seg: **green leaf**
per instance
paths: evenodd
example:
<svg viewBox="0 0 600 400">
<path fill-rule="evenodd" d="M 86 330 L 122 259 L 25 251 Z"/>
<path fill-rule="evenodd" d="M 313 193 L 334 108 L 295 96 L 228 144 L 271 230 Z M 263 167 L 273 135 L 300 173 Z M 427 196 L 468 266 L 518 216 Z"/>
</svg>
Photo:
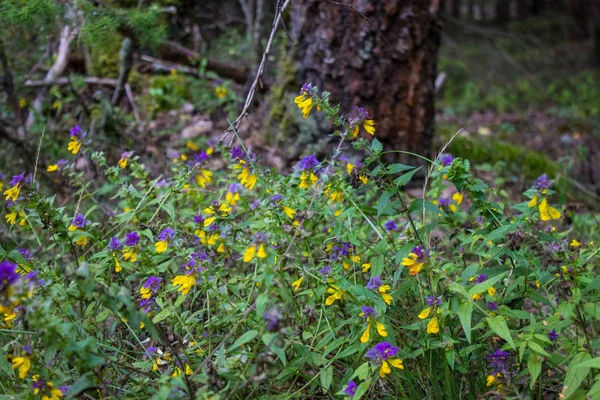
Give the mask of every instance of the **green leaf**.
<svg viewBox="0 0 600 400">
<path fill-rule="evenodd" d="M 350 379 L 357 377 L 362 380 L 366 379 L 370 370 L 370 367 L 369 362 L 365 362 L 358 368 L 357 368 L 353 374 Z"/>
<path fill-rule="evenodd" d="M 493 318 L 487 318 L 488 324 L 491 330 L 503 339 L 515 350 L 515 345 L 511 335 L 504 316 L 499 315 Z"/>
<path fill-rule="evenodd" d="M 326 392 L 330 387 L 332 382 L 333 376 L 333 371 L 332 366 L 329 366 L 321 370 L 320 377 L 321 386 Z"/>
<path fill-rule="evenodd" d="M 233 350 L 251 341 L 258 336 L 258 331 L 256 330 L 251 330 L 245 333 L 235 341 L 229 349 L 229 351 Z"/>
<path fill-rule="evenodd" d="M 394 174 L 409 170 L 414 168 L 415 167 L 399 163 L 394 163 L 389 166 L 387 170 L 388 174 Z"/>
<path fill-rule="evenodd" d="M 538 353 L 547 357 L 551 357 L 551 355 L 547 352 L 538 344 L 534 342 L 528 341 L 527 344 L 529 348 Z"/>
<path fill-rule="evenodd" d="M 404 174 L 394 180 L 394 185 L 395 183 L 396 187 L 401 187 L 405 185 L 411 180 L 414 175 L 421 167 L 417 168 L 416 168 L 411 171 Z"/>
<path fill-rule="evenodd" d="M 68 392 L 66 399 L 70 399 L 77 398 L 79 394 L 83 392 L 87 389 L 91 387 L 95 386 L 95 383 L 92 372 L 89 372 L 79 377 L 71 387 Z"/>
<path fill-rule="evenodd" d="M 576 354 L 571 361 L 568 367 L 566 375 L 563 384 L 562 395 L 567 399 L 576 392 L 579 387 L 590 371 L 591 368 L 584 366 L 576 369 L 576 366 L 586 361 L 590 360 L 591 357 L 588 353 L 583 352 Z"/>
<path fill-rule="evenodd" d="M 352 399 L 355 400 L 359 400 L 368 390 L 370 386 L 371 381 L 365 381 L 358 386 L 356 391 L 355 394 Z"/>
<path fill-rule="evenodd" d="M 471 343 L 471 325 L 473 306 L 473 302 L 467 301 L 469 302 L 464 302 L 459 305 L 458 310 L 458 315 L 462 326 L 466 336 L 469 343 Z"/>
<path fill-rule="evenodd" d="M 483 282 L 475 285 L 469 290 L 469 296 L 476 294 L 485 292 L 486 290 L 502 279 L 503 279 L 506 274 L 507 273 L 502 273 L 492 278 L 490 278 Z"/>
<path fill-rule="evenodd" d="M 535 385 L 535 383 L 541 372 L 542 365 L 542 361 L 541 357 L 535 354 L 530 354 L 527 363 L 530 376 L 530 388 L 533 389 Z"/>
<path fill-rule="evenodd" d="M 152 321 L 153 323 L 157 323 L 165 319 L 171 315 L 172 311 L 172 309 L 170 308 L 166 308 L 162 310 L 157 314 L 153 317 Z"/>
<path fill-rule="evenodd" d="M 600 356 L 596 358 L 590 359 L 572 367 L 573 368 L 595 368 L 600 369 Z M 571 368 L 571 366 L 568 367 Z"/>
<path fill-rule="evenodd" d="M 383 150 L 383 146 L 381 142 L 380 142 L 375 138 L 374 137 L 371 143 L 371 150 L 374 154 L 378 155 Z"/>
<path fill-rule="evenodd" d="M 379 217 L 391 198 L 393 194 L 393 193 L 389 191 L 385 191 L 380 197 L 378 202 L 377 211 L 377 217 Z"/>
</svg>

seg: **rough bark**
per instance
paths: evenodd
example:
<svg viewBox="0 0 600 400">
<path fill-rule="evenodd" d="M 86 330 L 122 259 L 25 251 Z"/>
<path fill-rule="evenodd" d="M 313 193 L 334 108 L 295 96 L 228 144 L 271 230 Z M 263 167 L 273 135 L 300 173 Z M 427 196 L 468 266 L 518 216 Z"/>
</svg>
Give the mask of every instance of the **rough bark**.
<svg viewBox="0 0 600 400">
<path fill-rule="evenodd" d="M 505 24 L 509 22 L 510 20 L 510 0 L 496 0 L 496 22 L 500 23 L 501 24 Z"/>
<path fill-rule="evenodd" d="M 377 124 L 377 137 L 385 143 L 387 150 L 404 150 L 429 155 L 434 129 L 434 84 L 436 76 L 437 53 L 440 42 L 441 27 L 440 20 L 440 3 L 436 0 L 411 1 L 407 0 L 383 0 L 374 2 L 359 0 L 341 3 L 324 0 L 310 0 L 293 3 L 291 33 L 297 46 L 297 77 L 299 82 L 310 82 L 331 93 L 332 101 L 340 103 L 342 112 L 350 113 L 354 105 L 361 105 L 373 116 Z"/>
</svg>

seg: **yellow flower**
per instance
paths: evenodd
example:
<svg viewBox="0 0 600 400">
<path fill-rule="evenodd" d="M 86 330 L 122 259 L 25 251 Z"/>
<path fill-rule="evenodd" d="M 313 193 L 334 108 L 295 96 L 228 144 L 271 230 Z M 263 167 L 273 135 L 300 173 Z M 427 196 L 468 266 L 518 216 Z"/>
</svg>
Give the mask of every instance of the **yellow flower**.
<svg viewBox="0 0 600 400">
<path fill-rule="evenodd" d="M 121 158 L 118 162 L 119 167 L 122 169 L 126 168 L 128 162 L 128 158 Z"/>
<path fill-rule="evenodd" d="M 197 285 L 195 277 L 191 275 L 179 275 L 172 279 L 172 282 L 174 286 L 179 286 L 178 291 L 183 292 L 181 293 L 185 295 L 188 294 L 192 286 L 193 286 Z"/>
<path fill-rule="evenodd" d="M 87 243 L 87 236 L 82 236 L 74 243 L 77 245 L 82 247 L 86 245 Z"/>
<path fill-rule="evenodd" d="M 365 273 L 369 271 L 372 266 L 371 263 L 365 263 L 363 264 L 362 265 L 362 272 Z"/>
<path fill-rule="evenodd" d="M 303 189 L 307 189 L 314 185 L 318 180 L 318 176 L 316 176 L 311 170 L 308 174 L 306 171 L 303 171 L 300 177 L 301 182 L 299 186 L 299 187 Z"/>
<path fill-rule="evenodd" d="M 55 101 L 52 105 L 53 110 L 54 109 L 58 109 L 63 104 L 59 101 Z"/>
<path fill-rule="evenodd" d="M 188 140 L 186 143 L 186 147 L 192 151 L 196 152 L 200 150 L 200 146 L 199 146 L 191 141 Z M 207 153 L 208 155 L 208 152 Z"/>
<path fill-rule="evenodd" d="M 21 188 L 21 184 L 17 183 L 16 185 L 11 188 L 4 191 L 2 194 L 6 196 L 5 200 L 9 201 L 7 200 L 17 201 L 18 197 L 19 197 Z"/>
<path fill-rule="evenodd" d="M 121 267 L 119 260 L 118 262 L 118 259 L 114 258 L 115 264 L 115 272 L 119 273 L 122 269 L 122 265 Z"/>
<path fill-rule="evenodd" d="M 301 277 L 292 283 L 292 288 L 293 286 L 294 291 L 298 291 L 301 284 L 304 278 L 304 276 Z"/>
<path fill-rule="evenodd" d="M 245 250 L 244 255 L 243 261 L 246 262 L 250 262 L 254 258 L 256 247 L 255 245 L 252 245 Z"/>
<path fill-rule="evenodd" d="M 168 241 L 164 240 L 166 241 L 159 241 L 155 243 L 155 249 L 157 253 L 161 253 L 165 252 L 168 248 Z"/>
<path fill-rule="evenodd" d="M 571 243 L 570 241 L 570 246 L 574 248 L 577 248 L 581 246 L 582 245 L 581 242 L 577 241 L 576 239 L 572 239 Z"/>
<path fill-rule="evenodd" d="M 149 288 L 141 287 L 139 291 L 140 291 L 140 294 L 143 299 L 147 299 L 151 297 L 152 295 L 152 290 Z"/>
<path fill-rule="evenodd" d="M 227 93 L 227 89 L 226 88 L 221 86 L 217 86 L 215 89 L 216 96 L 220 99 L 226 98 L 225 97 Z"/>
<path fill-rule="evenodd" d="M 410 253 L 407 257 L 402 259 L 402 265 L 405 266 L 409 267 L 409 271 L 411 276 L 413 276 L 417 274 L 422 270 L 424 263 L 423 261 L 419 261 L 418 259 L 418 255 L 414 253 Z"/>
<path fill-rule="evenodd" d="M 433 317 L 427 325 L 427 333 L 430 334 L 435 334 L 439 333 L 439 324 L 438 320 L 437 315 L 434 315 Z"/>
<path fill-rule="evenodd" d="M 210 171 L 204 169 L 200 169 L 199 173 L 196 176 L 196 180 L 199 186 L 203 188 L 205 188 L 207 183 L 212 183 L 212 177 L 213 173 Z"/>
<path fill-rule="evenodd" d="M 12 225 L 16 223 L 17 213 L 15 210 L 14 212 L 10 213 L 5 216 L 7 223 L 11 224 Z"/>
<path fill-rule="evenodd" d="M 332 294 L 326 298 L 326 305 L 331 305 L 337 300 L 341 300 L 344 294 L 345 294 L 345 290 L 343 290 L 336 286 L 332 285 L 331 286 L 327 291 L 327 292 Z"/>
<path fill-rule="evenodd" d="M 537 204 L 538 199 L 538 195 L 535 195 L 528 203 L 528 207 L 531 208 L 535 207 Z"/>
<path fill-rule="evenodd" d="M 185 367 L 185 374 L 188 375 L 188 376 L 193 374 L 193 371 L 189 365 L 190 364 L 186 364 Z"/>
<path fill-rule="evenodd" d="M 127 248 L 122 251 L 124 260 L 133 263 L 137 260 L 137 249 L 135 248 Z"/>
<path fill-rule="evenodd" d="M 76 137 L 72 136 L 71 138 L 71 142 L 69 142 L 68 146 L 68 150 L 72 152 L 72 154 L 77 154 L 79 151 L 81 147 L 81 143 Z"/>
<path fill-rule="evenodd" d="M 557 210 L 549 205 L 548 204 L 546 199 L 544 198 L 538 207 L 539 209 L 541 220 L 546 221 L 554 219 L 558 219 L 561 217 L 561 213 Z"/>
<path fill-rule="evenodd" d="M 473 294 L 472 296 L 472 300 L 477 301 L 483 298 L 483 296 L 480 292 L 479 294 Z"/>
<path fill-rule="evenodd" d="M 387 337 L 388 334 L 386 330 L 384 325 L 376 321 L 376 326 L 378 334 L 383 337 Z"/>
<path fill-rule="evenodd" d="M 47 168 L 47 172 L 54 172 L 58 170 L 58 165 L 56 164 L 52 164 L 54 165 L 49 165 Z"/>
<path fill-rule="evenodd" d="M 394 359 L 392 358 L 382 362 L 380 369 L 380 377 L 384 379 L 387 375 L 391 373 L 391 370 L 390 365 L 396 368 L 400 369 L 404 369 L 403 363 L 401 359 Z"/>
<path fill-rule="evenodd" d="M 296 214 L 296 211 L 291 208 L 286 206 L 282 206 L 282 209 L 287 216 L 291 219 L 295 219 L 294 218 Z"/>
<path fill-rule="evenodd" d="M 423 319 L 427 318 L 430 314 L 433 308 L 434 307 L 428 307 L 421 311 L 421 312 L 418 316 L 419 319 Z"/>
<path fill-rule="evenodd" d="M 379 288 L 379 293 L 387 305 L 391 305 L 393 299 L 391 295 L 387 293 L 385 293 L 391 289 L 392 288 L 388 285 L 381 285 Z"/>
<path fill-rule="evenodd" d="M 265 249 L 264 244 L 261 243 L 259 246 L 257 254 L 258 259 L 259 258 L 266 258 L 267 256 L 266 250 Z"/>
<path fill-rule="evenodd" d="M 458 192 L 456 192 L 452 197 L 452 199 L 457 203 L 455 204 L 460 205 L 462 202 L 464 197 L 462 193 Z"/>
<path fill-rule="evenodd" d="M 251 173 L 249 168 L 243 168 L 242 172 L 238 175 L 238 179 L 240 179 L 240 183 L 245 187 L 251 191 L 254 187 L 257 181 L 257 175 L 255 174 L 251 174 Z"/>
<path fill-rule="evenodd" d="M 370 339 L 370 329 L 371 327 L 369 323 L 367 326 L 367 327 L 361 336 L 362 337 L 360 339 L 361 343 L 367 343 Z"/>
<path fill-rule="evenodd" d="M 240 199 L 241 199 L 239 193 L 235 193 L 229 192 L 226 195 L 226 201 L 229 205 L 234 206 L 235 206 Z"/>
<path fill-rule="evenodd" d="M 12 366 L 13 370 L 18 368 L 18 375 L 20 379 L 25 379 L 30 369 L 31 365 L 30 358 L 26 356 L 24 357 L 15 357 L 12 361 Z"/>
<path fill-rule="evenodd" d="M 301 94 L 294 99 L 294 101 L 298 106 L 302 112 L 303 118 L 307 118 L 309 115 L 314 105 L 311 96 L 306 96 L 305 94 Z"/>
<path fill-rule="evenodd" d="M 375 124 L 373 120 L 368 119 L 363 121 L 363 127 L 368 134 L 374 135 L 375 131 L 376 131 L 375 126 Z"/>
<path fill-rule="evenodd" d="M 493 297 L 496 296 L 497 292 L 495 288 L 493 287 L 489 287 L 487 291 L 489 295 Z"/>
<path fill-rule="evenodd" d="M 20 98 L 19 101 L 19 107 L 22 108 L 26 107 L 27 103 L 27 100 L 24 98 Z"/>
</svg>

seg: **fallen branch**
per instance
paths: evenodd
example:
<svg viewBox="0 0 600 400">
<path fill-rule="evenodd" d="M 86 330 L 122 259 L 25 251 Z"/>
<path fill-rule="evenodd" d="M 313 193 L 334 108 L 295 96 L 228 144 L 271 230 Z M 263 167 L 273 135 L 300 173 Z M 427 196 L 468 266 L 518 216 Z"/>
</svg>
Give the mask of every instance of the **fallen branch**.
<svg viewBox="0 0 600 400">
<path fill-rule="evenodd" d="M 67 25 L 62 28 L 60 39 L 59 46 L 55 62 L 44 78 L 44 82 L 52 82 L 58 79 L 63 73 L 67 65 L 69 48 L 77 33 L 77 29 L 75 25 Z M 35 121 L 35 116 L 41 112 L 43 103 L 46 94 L 47 84 L 39 90 L 33 103 L 25 125 L 27 131 Z"/>
<path fill-rule="evenodd" d="M 40 80 L 28 80 L 25 82 L 25 86 L 30 87 L 48 86 L 57 85 L 66 85 L 73 82 L 73 78 L 63 77 L 64 78 L 59 78 L 52 81 Z M 88 84 L 96 85 L 117 86 L 117 80 L 108 78 L 89 77 L 85 77 L 81 80 Z"/>
<path fill-rule="evenodd" d="M 116 86 L 111 101 L 111 105 L 114 106 L 118 104 L 123 94 L 125 85 L 128 83 L 129 74 L 133 64 L 133 51 L 134 49 L 132 40 L 130 38 L 126 37 L 122 42 L 120 53 L 120 59 L 119 74 Z"/>
<path fill-rule="evenodd" d="M 193 68 L 165 60 L 160 59 L 145 55 L 141 55 L 139 60 L 152 64 L 152 68 L 157 71 L 170 73 L 173 70 L 197 77 L 200 76 L 197 70 Z"/>
</svg>

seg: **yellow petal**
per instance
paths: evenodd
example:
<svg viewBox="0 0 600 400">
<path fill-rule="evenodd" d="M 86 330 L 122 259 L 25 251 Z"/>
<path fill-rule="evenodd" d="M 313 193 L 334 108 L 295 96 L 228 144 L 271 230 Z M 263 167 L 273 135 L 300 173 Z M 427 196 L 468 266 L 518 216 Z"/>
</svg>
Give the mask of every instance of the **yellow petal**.
<svg viewBox="0 0 600 400">
<path fill-rule="evenodd" d="M 299 290 L 299 288 L 304 278 L 304 275 L 297 280 L 292 283 L 292 287 L 294 288 L 294 292 L 295 291 Z"/>
<path fill-rule="evenodd" d="M 426 309 L 422 310 L 420 314 L 418 316 L 419 319 L 423 319 L 427 318 L 430 314 L 430 311 L 431 313 L 433 307 L 427 307 Z"/>
<path fill-rule="evenodd" d="M 391 374 L 391 369 L 387 361 L 383 361 L 381 365 L 380 372 L 380 376 L 381 378 L 385 378 L 390 372 Z"/>
<path fill-rule="evenodd" d="M 435 334 L 439 333 L 439 324 L 437 316 L 438 315 L 434 315 L 434 316 L 431 320 L 427 325 L 427 333 L 430 334 Z"/>
<path fill-rule="evenodd" d="M 252 245 L 245 250 L 244 255 L 243 261 L 246 262 L 251 262 L 254 257 L 255 253 L 255 249 L 256 249 L 255 245 Z"/>
<path fill-rule="evenodd" d="M 391 305 L 393 298 L 392 296 L 386 293 L 381 293 L 381 296 L 383 300 L 384 300 L 387 305 Z"/>
<path fill-rule="evenodd" d="M 401 359 L 389 359 L 388 362 L 394 367 L 400 369 L 404 369 L 403 362 Z"/>
<path fill-rule="evenodd" d="M 368 324 L 360 339 L 360 340 L 362 343 L 366 343 L 369 341 L 370 337 L 370 324 Z"/>
<path fill-rule="evenodd" d="M 459 206 L 462 203 L 463 199 L 463 194 L 459 192 L 455 192 L 452 198 Z"/>
<path fill-rule="evenodd" d="M 162 253 L 166 251 L 168 247 L 168 242 L 166 241 L 160 241 L 156 243 L 155 244 L 155 249 L 157 253 Z"/>
<path fill-rule="evenodd" d="M 47 168 L 47 172 L 54 172 L 58 170 L 58 165 L 56 164 L 52 164 L 54 165 L 49 165 Z"/>
<path fill-rule="evenodd" d="M 378 322 L 376 322 L 376 326 L 378 334 L 383 337 L 385 337 L 388 335 L 384 325 Z"/>
<path fill-rule="evenodd" d="M 257 254 L 257 257 L 260 258 L 265 258 L 267 257 L 267 253 L 263 244 L 260 244 Z"/>
<path fill-rule="evenodd" d="M 536 194 L 528 203 L 528 207 L 530 207 L 531 208 L 536 206 L 537 205 L 538 197 Z"/>
<path fill-rule="evenodd" d="M 369 134 L 374 135 L 375 131 L 376 131 L 375 126 L 375 124 L 373 120 L 364 120 L 363 123 L 363 127 Z"/>
</svg>

